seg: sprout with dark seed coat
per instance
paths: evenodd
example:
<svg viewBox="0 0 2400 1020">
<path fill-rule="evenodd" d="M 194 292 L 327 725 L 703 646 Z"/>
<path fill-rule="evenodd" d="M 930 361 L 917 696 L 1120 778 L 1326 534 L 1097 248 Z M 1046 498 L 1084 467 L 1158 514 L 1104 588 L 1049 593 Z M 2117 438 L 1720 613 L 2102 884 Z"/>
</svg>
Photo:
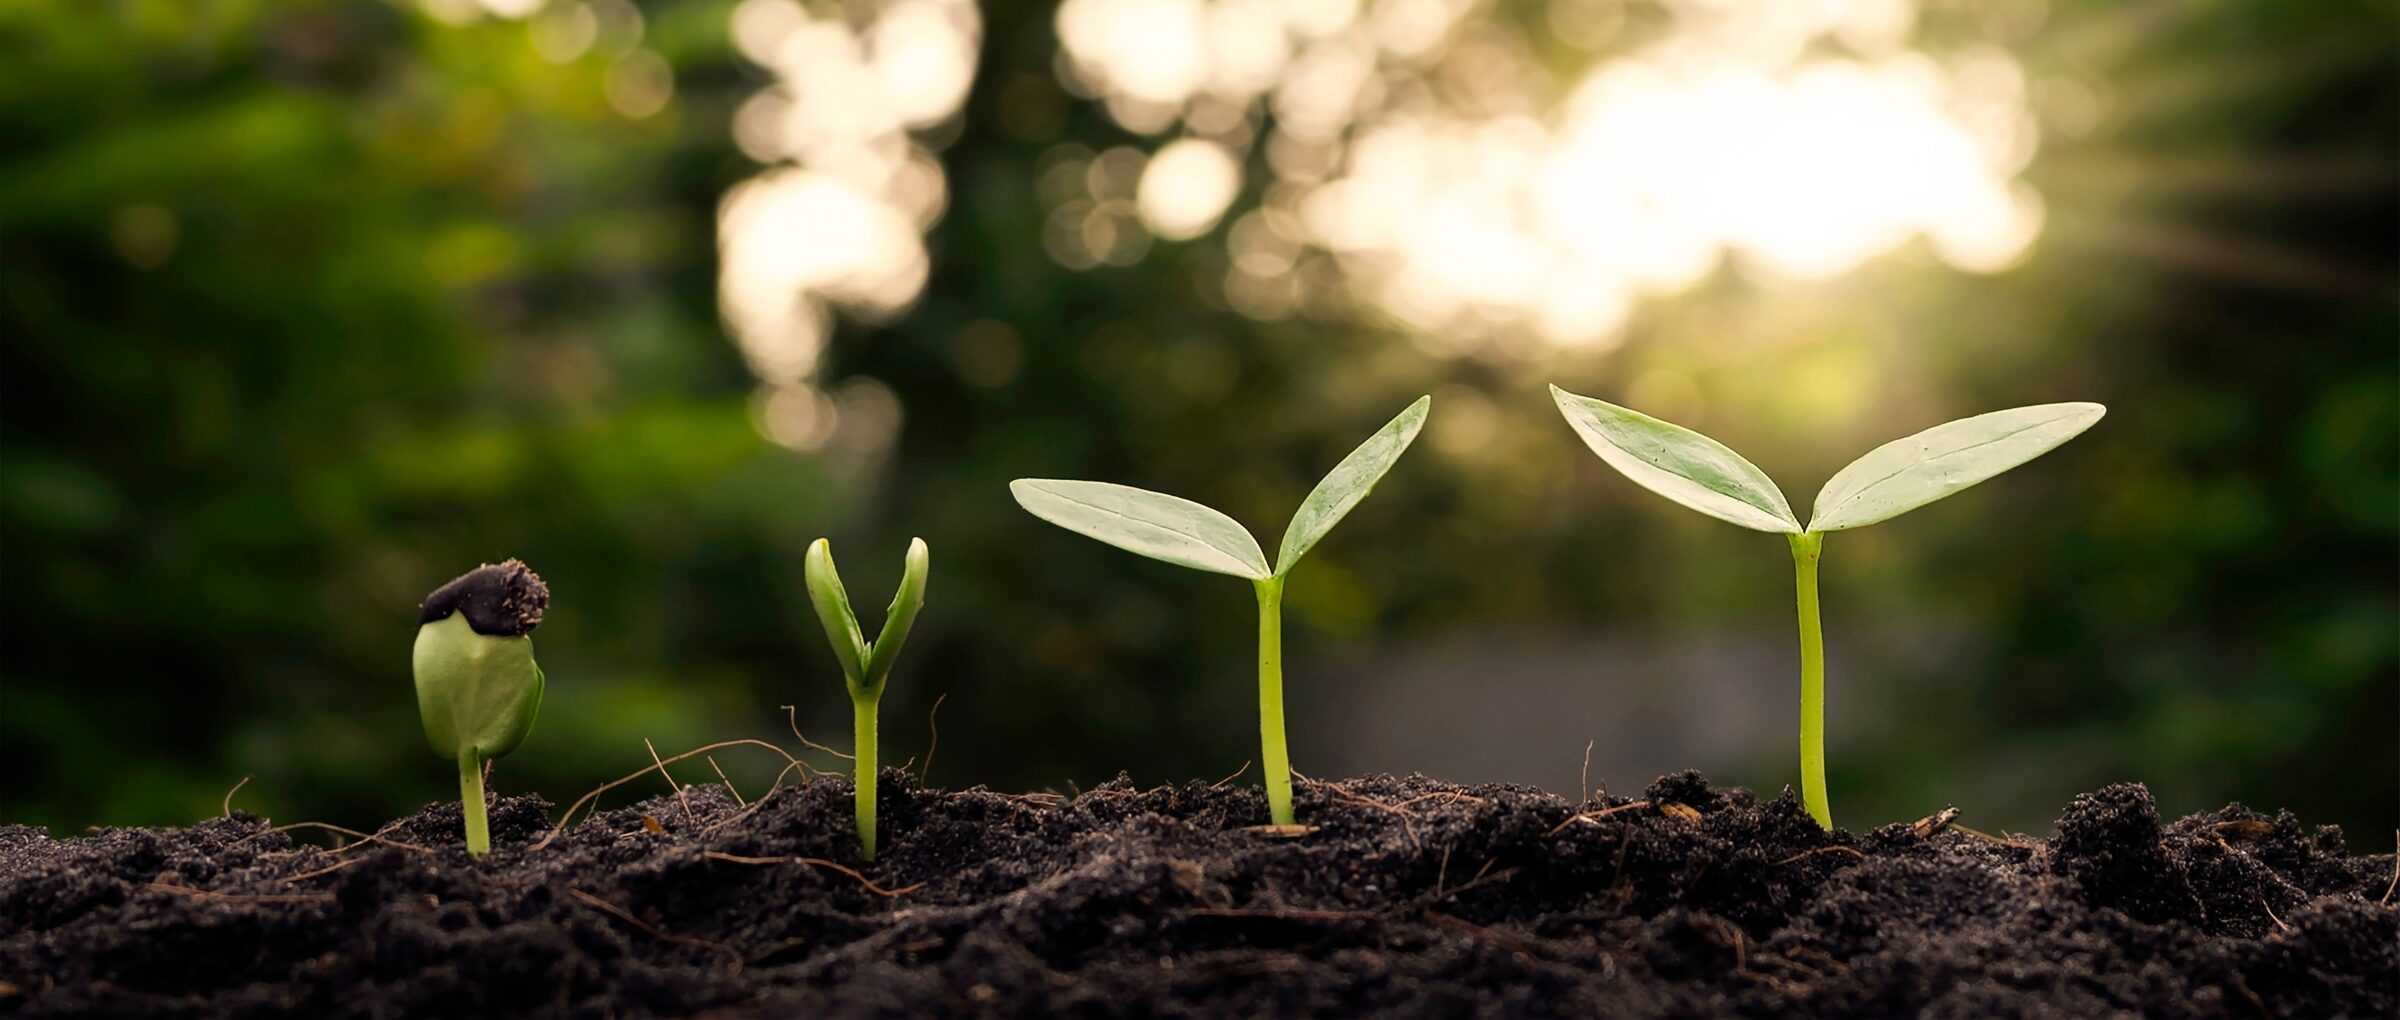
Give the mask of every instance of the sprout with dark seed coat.
<svg viewBox="0 0 2400 1020">
<path fill-rule="evenodd" d="M 531 730 L 544 692 L 544 677 L 534 659 L 529 634 L 541 621 L 548 604 L 548 589 L 538 575 L 517 559 L 482 566 L 438 588 L 423 601 L 412 661 L 423 729 L 434 752 L 458 763 L 466 844 L 472 857 L 490 852 L 483 782 L 483 763 L 513 751 Z"/>
</svg>

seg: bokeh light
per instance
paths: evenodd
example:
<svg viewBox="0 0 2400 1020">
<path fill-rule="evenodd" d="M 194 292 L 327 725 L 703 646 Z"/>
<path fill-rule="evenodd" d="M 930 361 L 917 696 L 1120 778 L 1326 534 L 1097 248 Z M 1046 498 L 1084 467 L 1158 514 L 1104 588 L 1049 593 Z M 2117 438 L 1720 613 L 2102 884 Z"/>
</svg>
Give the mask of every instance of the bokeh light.
<svg viewBox="0 0 2400 1020">
<path fill-rule="evenodd" d="M 1828 278 L 1921 237 L 1944 263 L 1970 272 L 2004 269 L 2026 252 L 2043 220 L 2040 198 L 2017 178 L 2038 144 L 2023 74 L 2011 56 L 1984 45 L 1937 56 L 1909 47 L 1916 6 L 1907 0 L 1672 0 L 1657 6 L 1669 26 L 1653 38 L 1560 75 L 1546 74 L 1527 37 L 1489 18 L 1459 32 L 1477 4 L 1439 0 L 1273 5 L 1244 0 L 1069 0 L 1057 14 L 1067 88 L 1096 98 L 1125 129 L 1158 135 L 1181 123 L 1191 136 L 1166 143 L 1174 172 L 1202 181 L 1198 152 L 1210 152 L 1210 170 L 1246 160 L 1255 123 L 1267 117 L 1264 222 L 1231 233 L 1226 293 L 1235 306 L 1259 318 L 1279 318 L 1300 304 L 1293 264 L 1325 254 L 1350 297 L 1420 330 L 1513 331 L 1572 346 L 1613 340 L 1637 297 L 1682 291 L 1734 255 L 1745 268 L 1796 279 Z M 1603 0 L 1558 4 L 1552 27 L 1571 42 L 1605 43 L 1628 12 Z M 1195 182 L 1188 217 L 1143 214 L 1160 238 L 1194 237 L 1216 222 Z M 1053 246 L 1069 266 L 1100 265 L 1125 246 L 1111 219 L 1100 249 Z M 1101 210 L 1074 205 L 1079 231 Z"/>
<path fill-rule="evenodd" d="M 891 0 L 816 16 L 794 0 L 745 0 L 732 12 L 731 31 L 739 51 L 777 79 L 742 104 L 733 129 L 742 151 L 771 168 L 729 191 L 719 212 L 720 302 L 726 324 L 764 388 L 756 404 L 760 432 L 792 450 L 815 450 L 830 442 L 872 455 L 897 429 L 896 413 L 853 421 L 843 410 L 859 401 L 829 400 L 813 388 L 817 363 L 834 311 L 883 320 L 907 307 L 922 291 L 929 268 L 922 233 L 940 219 L 947 202 L 946 174 L 932 157 L 939 144 L 923 133 L 957 116 L 972 80 L 981 27 L 975 6 L 962 0 Z"/>
</svg>

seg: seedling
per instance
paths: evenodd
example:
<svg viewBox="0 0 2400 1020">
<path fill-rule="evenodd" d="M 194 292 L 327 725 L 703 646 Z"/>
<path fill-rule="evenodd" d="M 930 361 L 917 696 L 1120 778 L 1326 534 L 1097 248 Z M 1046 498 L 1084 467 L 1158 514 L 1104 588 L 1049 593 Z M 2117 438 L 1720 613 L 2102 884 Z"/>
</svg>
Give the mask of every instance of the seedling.
<svg viewBox="0 0 2400 1020">
<path fill-rule="evenodd" d="M 1951 422 L 1878 447 L 1835 474 L 1818 494 L 1810 523 L 1803 527 L 1772 479 L 1741 456 L 1705 435 L 1614 405 L 1551 387 L 1554 400 L 1571 427 L 1602 460 L 1637 484 L 1698 512 L 1747 528 L 1785 535 L 1794 559 L 1802 668 L 1800 747 L 1803 801 L 1809 814 L 1825 828 L 1832 828 L 1824 771 L 1824 671 L 1816 575 L 1825 533 L 1878 523 L 1943 498 L 2020 465 L 2085 431 L 2106 413 L 2099 403 L 2058 403 L 2002 410 Z"/>
<path fill-rule="evenodd" d="M 1255 538 L 1236 521 L 1202 504 L 1164 494 L 1111 483 L 1048 479 L 1020 479 L 1010 483 L 1013 496 L 1028 512 L 1061 527 L 1147 557 L 1196 569 L 1239 577 L 1252 581 L 1259 611 L 1259 689 L 1262 759 L 1272 821 L 1279 826 L 1294 824 L 1282 702 L 1281 599 L 1289 572 L 1372 488 L 1416 438 L 1426 418 L 1431 398 L 1422 396 L 1343 459 L 1310 493 L 1287 526 L 1275 566 L 1270 569 Z"/>
<path fill-rule="evenodd" d="M 870 643 L 863 636 L 832 557 L 828 540 L 821 538 L 812 543 L 805 557 L 804 574 L 809 594 L 842 669 L 854 709 L 855 815 L 863 859 L 871 861 L 876 857 L 876 840 L 878 708 L 891 668 L 923 603 L 930 556 L 923 539 L 913 539 L 905 555 L 903 575 L 879 634 Z"/>
<path fill-rule="evenodd" d="M 544 692 L 544 677 L 533 656 L 529 633 L 543 620 L 549 591 L 539 576 L 517 559 L 481 566 L 433 591 L 421 605 L 419 630 L 413 649 L 413 668 L 422 724 L 433 751 L 458 765 L 466 846 L 471 856 L 480 858 L 490 852 L 483 775 L 484 762 L 511 753 L 531 730 Z"/>
</svg>

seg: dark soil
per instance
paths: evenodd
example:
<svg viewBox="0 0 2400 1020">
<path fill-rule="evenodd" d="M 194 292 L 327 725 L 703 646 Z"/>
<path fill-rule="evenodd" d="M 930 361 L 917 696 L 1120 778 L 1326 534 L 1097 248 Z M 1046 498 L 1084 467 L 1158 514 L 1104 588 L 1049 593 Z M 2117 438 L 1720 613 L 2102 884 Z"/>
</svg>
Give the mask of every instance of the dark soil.
<svg viewBox="0 0 2400 1020">
<path fill-rule="evenodd" d="M 857 862 L 847 783 L 829 779 L 779 791 L 746 812 L 721 788 L 696 788 L 574 825 L 544 848 L 550 806 L 529 797 L 494 804 L 494 855 L 471 865 L 460 849 L 458 808 L 440 804 L 393 825 L 382 844 L 320 850 L 243 813 L 183 829 L 114 829 L 63 841 L 21 826 L 0 832 L 0 1010 L 30 1014 L 306 1016 L 1354 1016 L 2081 1016 L 2390 1017 L 2400 1012 L 2400 915 L 2391 856 L 2350 856 L 2338 831 L 2236 806 L 2162 825 L 2146 788 L 2122 784 L 2075 798 L 2048 839 L 1988 836 L 1932 822 L 1826 835 L 1787 797 L 1762 802 L 1689 773 L 1663 778 L 1642 796 L 1575 805 L 1531 789 L 1377 777 L 1301 790 L 1302 834 L 1265 831 L 1262 794 L 1247 786 L 1135 789 L 1124 780 L 1074 797 L 929 791 L 887 771 L 882 861 Z"/>
</svg>

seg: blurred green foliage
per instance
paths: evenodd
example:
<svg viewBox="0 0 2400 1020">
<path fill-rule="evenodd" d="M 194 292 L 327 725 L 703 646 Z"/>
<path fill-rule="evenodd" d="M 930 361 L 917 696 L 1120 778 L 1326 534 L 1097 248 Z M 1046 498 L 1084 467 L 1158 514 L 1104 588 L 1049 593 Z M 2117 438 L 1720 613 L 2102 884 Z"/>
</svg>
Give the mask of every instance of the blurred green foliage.
<svg viewBox="0 0 2400 1020">
<path fill-rule="evenodd" d="M 752 427 L 752 380 L 716 321 L 713 213 L 724 190 L 754 172 L 726 128 L 759 77 L 733 53 L 721 1 L 648 3 L 634 33 L 561 65 L 536 55 L 519 21 L 450 25 L 393 2 L 154 2 L 14 4 L 0 18 L 0 736 L 20 752 L 0 781 L 6 819 L 58 826 L 177 822 L 213 812 L 235 779 L 256 772 L 239 805 L 360 825 L 444 796 L 449 768 L 419 746 L 405 663 L 418 598 L 476 562 L 521 555 L 552 584 L 555 609 L 536 637 L 552 686 L 540 726 L 495 782 L 562 800 L 678 747 L 783 732 L 782 703 L 830 734 L 841 720 L 838 669 L 812 638 L 799 566 L 808 539 L 879 551 L 924 534 L 944 566 L 886 709 L 887 759 L 922 752 L 919 720 L 947 694 L 937 783 L 1060 786 L 1134 769 L 1144 781 L 1223 773 L 1246 755 L 1246 594 L 1084 547 L 1017 512 L 1004 487 L 1013 476 L 1101 477 L 1196 497 L 1269 529 L 1361 432 L 1421 391 L 1437 397 L 1424 460 L 1393 475 L 1291 587 L 1293 655 L 1421 638 L 1622 626 L 1701 639 L 1789 614 L 1779 545 L 1651 505 L 1576 451 L 1540 384 L 1618 397 L 1723 439 L 1781 477 L 1819 479 L 1880 441 L 1969 412 L 2065 398 L 2108 402 L 2109 420 L 2037 470 L 1827 550 L 1828 620 L 1970 621 L 1984 643 L 1952 673 L 1893 684 L 1906 698 L 1833 758 L 1835 798 L 1862 821 L 1956 800 L 2003 824 L 2038 827 L 2067 791 L 2144 777 L 2176 811 L 2236 798 L 2341 823 L 2377 846 L 2400 799 L 2400 350 L 2394 342 L 2395 86 L 2388 10 L 2220 3 L 2146 25 L 2098 0 L 2052 4 L 2057 33 L 2021 53 L 2030 71 L 2101 60 L 2127 111 L 2107 133 L 2049 140 L 2026 176 L 2049 203 L 2045 232 L 2029 262 L 2000 276 L 1960 276 L 1905 252 L 1805 288 L 1721 271 L 1688 295 L 1647 305 L 1613 351 L 1438 354 L 1392 328 L 1336 314 L 1252 323 L 1209 293 L 1224 256 L 1205 244 L 1157 246 L 1137 265 L 1071 272 L 1043 257 L 1036 169 L 1056 146 L 1134 140 L 1055 86 L 1049 5 L 986 4 L 982 68 L 947 165 L 952 189 L 924 299 L 898 322 L 838 329 L 822 377 L 874 377 L 900 395 L 907 418 L 888 462 L 857 470 L 781 450 Z M 611 53 L 638 43 L 672 63 L 674 101 L 633 119 L 606 98 Z M 1789 767 L 1779 745 L 1733 779 L 1772 789 Z M 852 583 L 872 603 L 893 579 L 871 569 Z M 1788 701 L 1787 669 L 1759 689 Z"/>
</svg>

